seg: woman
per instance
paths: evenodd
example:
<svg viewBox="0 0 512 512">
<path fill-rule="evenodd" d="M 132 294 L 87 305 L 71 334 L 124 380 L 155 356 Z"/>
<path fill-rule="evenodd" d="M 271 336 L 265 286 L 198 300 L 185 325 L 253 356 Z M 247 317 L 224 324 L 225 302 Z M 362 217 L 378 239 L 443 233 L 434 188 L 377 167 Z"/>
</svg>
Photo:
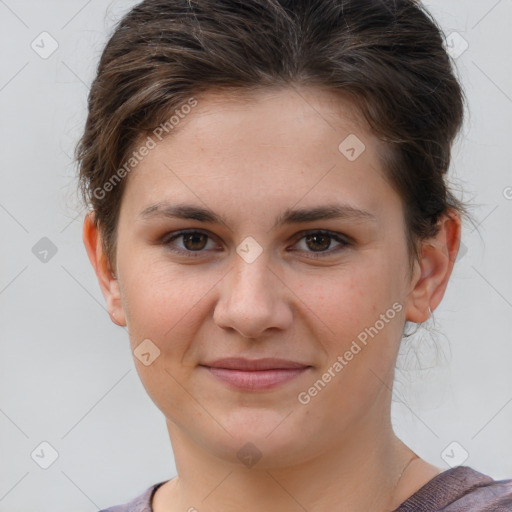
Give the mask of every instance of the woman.
<svg viewBox="0 0 512 512">
<path fill-rule="evenodd" d="M 91 209 L 84 222 L 84 242 L 114 322 L 128 328 L 135 364 L 146 391 L 165 416 L 178 472 L 177 478 L 154 485 L 127 505 L 106 509 L 111 512 L 240 511 L 442 511 L 512 510 L 512 480 L 497 482 L 467 465 L 444 471 L 422 459 L 394 435 L 390 415 L 394 368 L 406 322 L 421 323 L 428 319 L 443 298 L 459 248 L 462 218 L 468 211 L 446 186 L 451 147 L 463 120 L 463 94 L 444 48 L 441 31 L 426 10 L 416 1 L 282 0 L 216 1 L 146 0 L 126 14 L 105 47 L 90 94 L 88 120 L 77 150 L 83 196 Z"/>
</svg>

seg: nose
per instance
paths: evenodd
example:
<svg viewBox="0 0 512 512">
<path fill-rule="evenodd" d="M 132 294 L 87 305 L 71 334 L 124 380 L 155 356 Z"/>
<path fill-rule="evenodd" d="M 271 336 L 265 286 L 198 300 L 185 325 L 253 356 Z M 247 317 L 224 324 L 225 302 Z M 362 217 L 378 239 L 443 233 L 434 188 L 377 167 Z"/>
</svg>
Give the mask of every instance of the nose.
<svg viewBox="0 0 512 512">
<path fill-rule="evenodd" d="M 272 329 L 279 329 L 283 330 L 289 327 L 293 319 L 290 299 L 292 295 L 289 289 L 275 271 L 269 267 L 267 259 L 263 254 L 250 264 L 237 255 L 235 260 L 234 267 L 221 282 L 221 288 L 220 297 L 216 305 L 214 313 L 214 321 L 220 328 L 236 330 L 242 337 L 255 339 L 264 335 L 265 331 Z"/>
</svg>

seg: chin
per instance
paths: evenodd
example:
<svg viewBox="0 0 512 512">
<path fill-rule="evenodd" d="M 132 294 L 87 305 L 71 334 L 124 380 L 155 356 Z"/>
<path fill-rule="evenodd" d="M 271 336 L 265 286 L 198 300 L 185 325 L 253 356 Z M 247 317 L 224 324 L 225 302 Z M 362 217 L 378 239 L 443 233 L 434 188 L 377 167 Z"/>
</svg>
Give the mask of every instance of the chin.
<svg viewBox="0 0 512 512">
<path fill-rule="evenodd" d="M 226 433 L 220 436 L 204 436 L 204 443 L 209 445 L 211 451 L 216 456 L 231 463 L 250 469 L 266 469 L 284 467 L 301 463 L 312 457 L 307 452 L 311 451 L 312 445 L 308 438 L 297 424 L 293 413 L 287 417 L 288 412 L 283 414 L 272 411 L 253 410 L 251 411 L 238 411 L 223 420 L 219 417 L 219 421 L 231 435 Z"/>
</svg>

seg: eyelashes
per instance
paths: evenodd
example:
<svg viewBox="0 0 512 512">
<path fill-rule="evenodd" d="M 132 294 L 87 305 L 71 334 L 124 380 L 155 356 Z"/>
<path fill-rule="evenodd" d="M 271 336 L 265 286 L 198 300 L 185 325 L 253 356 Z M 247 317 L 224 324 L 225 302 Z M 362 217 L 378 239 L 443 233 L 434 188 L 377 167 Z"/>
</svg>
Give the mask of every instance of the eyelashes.
<svg viewBox="0 0 512 512">
<path fill-rule="evenodd" d="M 314 230 L 302 231 L 295 236 L 293 246 L 304 240 L 303 245 L 304 249 L 292 249 L 292 252 L 297 252 L 304 253 L 309 258 L 323 258 L 337 254 L 346 247 L 353 244 L 344 234 L 319 229 Z M 207 232 L 195 229 L 183 230 L 178 232 L 168 233 L 161 238 L 161 244 L 174 253 L 183 256 L 194 258 L 201 257 L 212 250 L 219 252 L 213 239 Z M 311 246 L 320 245 L 320 250 L 307 250 Z M 182 247 L 177 247 L 175 243 L 178 239 L 182 239 Z M 333 249 L 331 248 L 333 240 L 339 244 Z M 208 248 L 209 244 L 214 246 Z"/>
</svg>

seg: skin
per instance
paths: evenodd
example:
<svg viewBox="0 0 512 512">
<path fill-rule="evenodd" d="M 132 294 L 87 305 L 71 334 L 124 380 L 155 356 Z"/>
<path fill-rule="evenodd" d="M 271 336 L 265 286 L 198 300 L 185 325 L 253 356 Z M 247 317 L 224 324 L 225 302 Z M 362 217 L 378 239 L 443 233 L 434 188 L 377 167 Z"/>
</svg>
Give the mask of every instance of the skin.
<svg viewBox="0 0 512 512">
<path fill-rule="evenodd" d="M 389 419 L 394 369 L 405 321 L 425 322 L 443 298 L 459 246 L 461 223 L 456 211 L 441 218 L 439 235 L 425 243 L 410 275 L 402 201 L 386 178 L 379 157 L 381 142 L 369 132 L 348 101 L 324 89 L 288 87 L 255 92 L 242 97 L 209 92 L 197 98 L 198 104 L 170 136 L 159 142 L 128 177 L 119 218 L 115 270 L 102 253 L 101 236 L 88 214 L 84 222 L 83 239 L 113 321 L 128 328 L 132 351 L 149 338 L 161 354 L 147 367 L 136 356 L 133 360 L 146 391 L 165 416 L 179 475 L 159 488 L 152 501 L 155 512 L 187 511 L 274 511 L 293 512 L 392 510 L 442 470 L 421 459 L 395 436 Z M 206 361 L 228 356 L 281 357 L 313 366 L 293 380 L 265 392 L 233 390 L 199 365 Z M 366 328 L 375 324 L 396 302 L 403 307 L 308 404 L 299 403 L 298 394 L 309 389 Z M 274 229 L 275 220 L 288 208 L 322 207 L 329 203 L 346 203 L 375 215 L 375 221 L 345 218 L 284 225 Z M 225 219 L 225 224 L 161 217 L 141 218 L 138 214 L 151 204 L 165 201 L 207 207 Z M 356 134 L 367 148 L 355 161 L 349 161 L 337 148 L 349 134 Z M 249 264 L 235 250 L 250 235 L 262 248 L 261 254 Z M 263 456 L 250 468 L 238 459 L 237 451 L 251 441 Z M 330 238 L 307 242 L 305 235 L 324 229 L 349 237 L 350 246 Z M 197 229 L 209 236 L 190 241 L 181 236 L 171 242 L 162 238 L 183 229 Z M 189 252 L 181 256 L 171 251 L 171 247 Z"/>
</svg>

